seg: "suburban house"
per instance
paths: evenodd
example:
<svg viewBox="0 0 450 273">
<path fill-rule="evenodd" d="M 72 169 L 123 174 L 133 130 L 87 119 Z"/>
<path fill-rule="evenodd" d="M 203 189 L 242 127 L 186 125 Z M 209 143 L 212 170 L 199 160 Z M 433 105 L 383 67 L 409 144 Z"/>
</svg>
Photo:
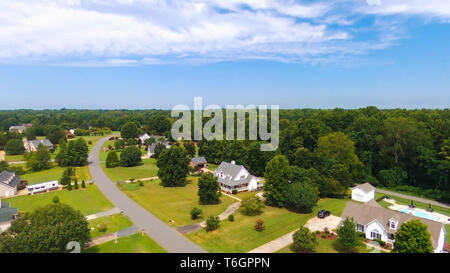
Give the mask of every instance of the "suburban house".
<svg viewBox="0 0 450 273">
<path fill-rule="evenodd" d="M 159 137 L 155 142 L 148 146 L 147 151 L 147 155 L 149 158 L 154 156 L 155 152 L 155 149 L 157 144 L 161 144 L 165 145 L 166 149 L 168 149 L 172 146 L 165 140 L 163 142 L 160 136 Z"/>
<path fill-rule="evenodd" d="M 24 142 L 24 146 L 26 151 L 28 152 L 37 151 L 39 144 L 43 144 L 44 146 L 50 150 L 54 148 L 53 144 L 47 139 L 43 139 L 45 140 L 28 140 Z"/>
<path fill-rule="evenodd" d="M 18 214 L 18 209 L 16 208 L 11 208 L 9 203 L 0 200 L 0 232 L 4 232 L 5 231 L 11 226 L 11 222 L 17 218 Z"/>
<path fill-rule="evenodd" d="M 207 167 L 207 162 L 205 158 L 206 157 L 193 157 L 195 158 L 191 158 L 189 165 L 193 168 L 194 172 L 197 172 L 201 170 L 202 169 Z"/>
<path fill-rule="evenodd" d="M 439 253 L 443 252 L 446 239 L 446 231 L 443 224 L 439 222 L 417 217 L 410 214 L 407 214 L 381 207 L 374 199 L 364 204 L 353 202 L 348 202 L 342 214 L 342 219 L 345 219 L 346 217 L 353 218 L 356 224 L 356 230 L 365 233 L 365 237 L 371 240 L 378 239 L 392 245 L 395 241 L 395 234 L 399 229 L 403 223 L 413 219 L 416 219 L 427 225 L 431 236 L 432 245 L 435 253 Z"/>
<path fill-rule="evenodd" d="M 139 137 L 139 138 L 141 142 L 141 144 L 144 144 L 145 140 L 152 138 L 146 133 L 140 136 Z"/>
<path fill-rule="evenodd" d="M 31 185 L 27 187 L 28 189 L 28 194 L 31 195 L 36 193 L 45 192 L 58 189 L 59 186 L 58 181 L 49 181 L 51 182 L 47 182 L 36 184 Z"/>
<path fill-rule="evenodd" d="M 217 168 L 214 172 L 214 174 L 217 178 L 221 188 L 224 192 L 231 193 L 235 190 L 238 192 L 249 191 L 257 191 L 262 189 L 262 184 L 259 179 L 249 173 L 249 172 L 244 166 L 240 165 L 236 165 L 234 161 L 231 161 L 231 163 L 225 162 L 223 161 Z"/>
<path fill-rule="evenodd" d="M 67 139 L 71 139 L 75 137 L 74 130 L 75 129 L 70 129 L 68 130 L 63 130 L 65 131 L 65 135 Z"/>
<path fill-rule="evenodd" d="M 356 186 L 352 188 L 352 194 L 351 199 L 360 202 L 364 202 L 364 203 L 374 199 L 375 195 L 375 188 L 371 184 L 366 182 L 366 183 L 361 184 Z"/>
<path fill-rule="evenodd" d="M 21 182 L 21 177 L 13 172 L 5 171 L 4 171 L 0 173 L 0 197 L 8 197 L 13 196 L 17 193 L 17 189 Z"/>
<path fill-rule="evenodd" d="M 11 126 L 9 129 L 10 132 L 16 132 L 21 134 L 27 130 L 27 129 L 28 128 L 23 125 L 13 125 L 15 126 Z"/>
</svg>

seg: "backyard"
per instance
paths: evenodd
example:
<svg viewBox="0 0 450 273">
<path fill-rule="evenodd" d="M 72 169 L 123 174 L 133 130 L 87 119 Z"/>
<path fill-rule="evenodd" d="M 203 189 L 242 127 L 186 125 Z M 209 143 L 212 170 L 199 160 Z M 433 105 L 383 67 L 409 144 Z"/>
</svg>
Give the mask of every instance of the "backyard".
<svg viewBox="0 0 450 273">
<path fill-rule="evenodd" d="M 225 211 L 227 207 L 237 201 L 223 194 L 221 198 L 221 203 L 214 205 L 200 205 L 197 196 L 198 189 L 197 185 L 198 177 L 189 177 L 189 183 L 184 187 L 164 187 L 160 184 L 160 180 L 156 180 L 144 182 L 144 186 L 140 186 L 136 183 L 123 184 L 118 186 L 122 191 L 146 209 L 165 222 L 169 224 L 169 220 L 174 220 L 174 226 L 182 226 L 205 220 L 208 216 L 217 215 Z M 189 211 L 195 206 L 203 210 L 204 217 L 194 221 L 190 219 Z"/>
<path fill-rule="evenodd" d="M 166 253 L 166 251 L 155 242 L 146 235 L 136 234 L 120 238 L 119 238 L 117 243 L 113 240 L 84 250 L 85 253 Z"/>
<path fill-rule="evenodd" d="M 59 202 L 67 204 L 78 210 L 80 210 L 83 215 L 88 215 L 108 210 L 113 208 L 112 203 L 103 195 L 95 184 L 88 184 L 85 189 L 80 188 L 80 189 L 69 191 L 65 189 L 51 192 L 32 195 L 23 195 L 5 199 L 5 201 L 10 202 L 12 208 L 13 207 L 18 208 L 20 213 L 30 212 L 38 207 L 53 203 L 52 202 L 54 196 L 58 196 Z"/>
<path fill-rule="evenodd" d="M 227 220 L 221 221 L 219 229 L 212 232 L 207 232 L 203 229 L 187 235 L 189 239 L 211 252 L 240 253 L 249 251 L 297 229 L 304 224 L 311 218 L 315 216 L 319 210 L 325 209 L 331 211 L 332 215 L 340 216 L 348 200 L 349 199 L 321 199 L 314 208 L 312 213 L 305 214 L 293 212 L 283 208 L 266 207 L 263 214 L 258 216 L 245 216 L 239 213 L 235 213 L 235 222 L 230 222 Z M 263 219 L 266 227 L 261 233 L 254 229 L 254 224 L 257 219 Z"/>
</svg>

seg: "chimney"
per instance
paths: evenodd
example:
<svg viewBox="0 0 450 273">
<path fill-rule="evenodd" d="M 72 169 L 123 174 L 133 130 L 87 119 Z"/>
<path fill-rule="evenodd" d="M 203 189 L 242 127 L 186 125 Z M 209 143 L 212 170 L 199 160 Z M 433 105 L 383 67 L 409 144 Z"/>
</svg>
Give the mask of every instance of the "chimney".
<svg viewBox="0 0 450 273">
<path fill-rule="evenodd" d="M 232 159 L 231 164 L 235 165 L 235 161 L 233 160 Z"/>
</svg>

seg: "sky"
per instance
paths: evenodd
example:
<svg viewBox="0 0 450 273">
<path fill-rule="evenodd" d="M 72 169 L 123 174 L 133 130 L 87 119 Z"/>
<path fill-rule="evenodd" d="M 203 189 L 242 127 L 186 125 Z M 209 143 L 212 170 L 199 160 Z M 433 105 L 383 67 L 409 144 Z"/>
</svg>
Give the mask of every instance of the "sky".
<svg viewBox="0 0 450 273">
<path fill-rule="evenodd" d="M 372 105 L 382 108 L 450 108 L 450 0 L 444 0 L 217 0 L 1 0 L 0 8 L 0 109 L 49 109 L 70 108 L 93 109 L 169 109 L 181 103 L 193 107 L 194 96 L 202 96 L 204 104 L 231 105 L 277 105 L 281 108 L 357 108 Z"/>
</svg>

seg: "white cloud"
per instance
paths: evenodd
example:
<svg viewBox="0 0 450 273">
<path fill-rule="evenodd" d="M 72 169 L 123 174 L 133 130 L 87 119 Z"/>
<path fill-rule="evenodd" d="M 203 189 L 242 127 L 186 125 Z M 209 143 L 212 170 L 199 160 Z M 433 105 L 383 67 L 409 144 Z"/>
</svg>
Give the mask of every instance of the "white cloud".
<svg viewBox="0 0 450 273">
<path fill-rule="evenodd" d="M 364 7 L 363 10 L 368 13 L 389 15 L 392 14 L 405 14 L 416 15 L 433 16 L 450 19 L 450 0 L 367 0 L 368 6 Z"/>
<path fill-rule="evenodd" d="M 180 61 L 222 61 L 242 59 L 261 59 L 292 62 L 316 62 L 328 59 L 332 60 L 344 56 L 362 54 L 389 46 L 397 39 L 376 25 L 372 32 L 379 31 L 377 41 L 359 42 L 351 40 L 361 31 L 352 29 L 353 19 L 348 19 L 354 12 L 338 10 L 336 2 L 328 1 L 321 1 L 314 4 L 304 4 L 300 1 L 288 0 L 96 0 L 1 0 L 0 5 L 0 62 L 5 63 L 23 62 L 56 63 L 78 65 L 130 65 L 163 63 Z M 417 1 L 411 0 L 413 5 L 406 5 L 407 1 L 394 1 L 380 0 L 379 5 L 359 7 L 361 13 L 370 13 L 419 12 Z M 429 0 L 430 4 L 422 10 L 433 10 L 438 0 Z M 331 27 L 338 24 L 339 28 Z"/>
</svg>

